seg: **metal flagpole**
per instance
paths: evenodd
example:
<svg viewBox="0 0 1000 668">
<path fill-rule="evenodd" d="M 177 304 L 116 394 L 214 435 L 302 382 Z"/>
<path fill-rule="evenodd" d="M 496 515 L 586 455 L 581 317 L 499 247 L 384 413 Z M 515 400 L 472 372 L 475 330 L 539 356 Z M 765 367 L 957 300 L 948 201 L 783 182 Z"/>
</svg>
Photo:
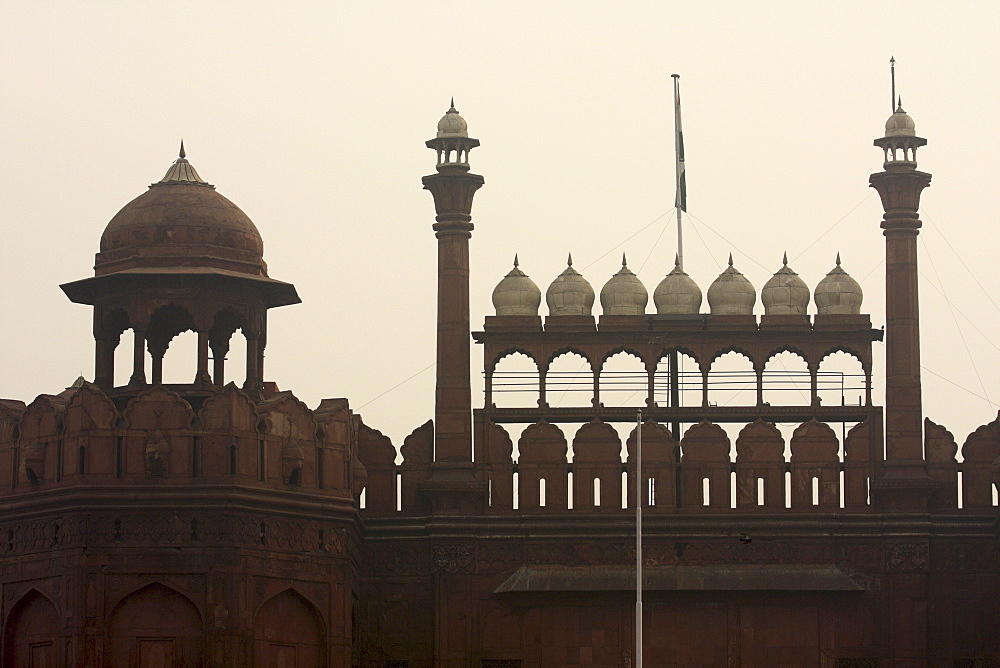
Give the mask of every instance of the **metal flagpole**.
<svg viewBox="0 0 1000 668">
<path fill-rule="evenodd" d="M 675 174 L 676 180 L 676 189 L 675 206 L 677 222 L 677 264 L 683 272 L 682 212 L 686 211 L 686 184 L 683 136 L 681 120 L 679 84 L 679 74 L 672 74 L 674 89 L 675 128 L 675 144 L 676 166 Z"/>
<path fill-rule="evenodd" d="M 642 452 L 641 448 L 642 420 L 641 408 L 637 412 L 636 444 L 636 578 L 636 668 L 642 668 L 643 661 L 642 656 L 643 645 L 642 632 L 642 591 L 643 587 L 642 576 L 642 509 L 645 492 L 645 484 L 642 473 Z"/>
</svg>

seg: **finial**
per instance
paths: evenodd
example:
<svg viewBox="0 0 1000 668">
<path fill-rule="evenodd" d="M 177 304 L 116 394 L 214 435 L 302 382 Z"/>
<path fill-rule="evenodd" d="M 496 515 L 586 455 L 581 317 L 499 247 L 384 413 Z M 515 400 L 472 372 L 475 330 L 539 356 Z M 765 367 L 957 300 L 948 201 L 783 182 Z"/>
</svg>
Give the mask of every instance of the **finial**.
<svg viewBox="0 0 1000 668">
<path fill-rule="evenodd" d="M 454 97 L 452 96 L 451 98 L 450 107 L 449 111 L 455 111 Z"/>
<path fill-rule="evenodd" d="M 836 263 L 837 267 L 840 267 L 841 265 L 841 259 L 839 251 L 836 256 Z"/>
<path fill-rule="evenodd" d="M 901 95 L 898 99 L 898 105 L 896 111 L 899 112 L 903 112 L 905 113 L 902 107 L 901 99 Z"/>
<path fill-rule="evenodd" d="M 186 156 L 183 139 L 181 139 L 179 153 L 179 158 L 183 160 Z"/>
<path fill-rule="evenodd" d="M 785 251 L 783 257 L 783 264 L 786 268 L 788 264 L 787 254 L 787 251 Z"/>
<path fill-rule="evenodd" d="M 731 252 L 729 255 L 728 263 L 731 268 L 733 265 L 733 257 Z"/>
<path fill-rule="evenodd" d="M 569 253 L 567 263 L 569 267 L 572 267 L 573 262 L 571 253 Z"/>
<path fill-rule="evenodd" d="M 623 251 L 622 262 L 622 264 L 623 268 L 627 266 L 626 255 Z"/>
<path fill-rule="evenodd" d="M 519 266 L 518 255 L 515 253 L 513 264 L 514 267 L 517 268 Z"/>
<path fill-rule="evenodd" d="M 675 268 L 677 268 L 680 266 L 680 262 L 679 253 L 675 253 Z"/>
<path fill-rule="evenodd" d="M 896 62 L 893 55 L 890 59 L 891 79 L 892 96 L 891 103 L 891 108 L 896 101 L 895 73 L 894 67 Z M 892 109 L 893 113 L 895 110 L 893 107 Z"/>
</svg>

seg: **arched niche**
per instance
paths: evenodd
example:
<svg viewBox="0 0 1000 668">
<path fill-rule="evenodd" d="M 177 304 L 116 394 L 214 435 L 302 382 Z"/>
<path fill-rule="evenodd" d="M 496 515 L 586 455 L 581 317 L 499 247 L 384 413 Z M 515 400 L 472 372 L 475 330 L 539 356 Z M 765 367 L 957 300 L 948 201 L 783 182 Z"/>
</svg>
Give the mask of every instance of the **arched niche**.
<svg viewBox="0 0 1000 668">
<path fill-rule="evenodd" d="M 822 406 L 865 405 L 870 404 L 870 390 L 868 376 L 859 357 L 850 351 L 838 349 L 828 352 L 819 363 L 817 375 L 817 395 Z"/>
<path fill-rule="evenodd" d="M 712 361 L 708 377 L 708 397 L 709 405 L 720 406 L 753 406 L 757 404 L 757 375 L 749 353 L 735 349 L 731 349 L 716 356 Z"/>
<path fill-rule="evenodd" d="M 60 666 L 58 659 L 59 620 L 56 608 L 50 600 L 35 589 L 31 589 L 16 603 L 8 614 L 3 639 L 3 668 L 21 668 L 29 666 Z"/>
<path fill-rule="evenodd" d="M 764 365 L 761 382 L 763 404 L 775 406 L 807 406 L 812 404 L 812 386 L 810 369 L 806 360 L 802 354 L 794 350 L 784 349 L 773 353 Z"/>
<path fill-rule="evenodd" d="M 538 366 L 532 356 L 520 351 L 510 351 L 495 363 L 488 379 L 489 403 L 498 408 L 537 408 L 539 399 L 539 383 L 540 379 Z"/>
<path fill-rule="evenodd" d="M 254 617 L 254 666 L 280 666 L 288 668 L 310 668 L 326 665 L 325 647 L 326 641 L 325 624 L 318 609 L 300 594 L 292 589 L 287 589 L 265 601 Z"/>
<path fill-rule="evenodd" d="M 653 400 L 656 405 L 664 407 L 685 406 L 701 406 L 703 398 L 702 375 L 698 361 L 692 352 L 682 349 L 663 351 L 657 362 L 653 392 Z M 672 362 L 676 360 L 676 373 L 672 369 Z M 676 381 L 676 395 L 672 391 Z"/>
<path fill-rule="evenodd" d="M 649 374 L 645 363 L 636 351 L 625 349 L 621 349 L 606 356 L 600 368 L 598 390 L 598 400 L 600 404 L 610 407 L 635 406 L 646 406 L 649 393 Z"/>
<path fill-rule="evenodd" d="M 575 350 L 564 350 L 552 358 L 545 372 L 545 398 L 550 407 L 588 407 L 593 405 L 595 385 L 594 375 L 590 361 L 582 354 Z"/>
<path fill-rule="evenodd" d="M 203 625 L 201 615 L 192 601 L 175 590 L 160 583 L 153 583 L 128 595 L 116 605 L 110 616 L 105 654 L 105 665 L 110 667 L 196 666 L 202 665 L 203 651 Z"/>
</svg>

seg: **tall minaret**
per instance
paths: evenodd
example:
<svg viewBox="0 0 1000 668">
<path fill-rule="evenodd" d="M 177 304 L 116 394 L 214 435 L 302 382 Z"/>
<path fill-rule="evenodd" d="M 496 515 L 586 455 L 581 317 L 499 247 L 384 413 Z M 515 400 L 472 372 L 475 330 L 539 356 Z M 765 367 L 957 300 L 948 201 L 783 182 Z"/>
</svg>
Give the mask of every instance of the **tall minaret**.
<svg viewBox="0 0 1000 668">
<path fill-rule="evenodd" d="M 921 191 L 930 184 L 931 175 L 917 170 L 916 150 L 928 142 L 915 134 L 915 125 L 897 98 L 894 111 L 886 123 L 886 135 L 873 142 L 884 151 L 883 171 L 870 175 L 870 185 L 878 191 L 884 208 L 883 228 L 886 241 L 886 437 L 886 478 L 925 478 L 923 463 L 923 426 L 921 388 L 917 254 L 917 237 L 921 224 L 918 213 Z"/>
<path fill-rule="evenodd" d="M 427 141 L 426 145 L 437 152 L 437 173 L 423 177 L 423 187 L 432 193 L 436 210 L 436 222 L 433 226 L 438 240 L 437 353 L 435 408 L 435 465 L 439 472 L 450 467 L 459 472 L 467 466 L 471 478 L 472 448 L 472 420 L 470 368 L 469 261 L 469 240 L 473 229 L 471 210 L 474 194 L 484 183 L 483 177 L 469 172 L 468 155 L 471 150 L 479 145 L 479 140 L 468 137 L 467 124 L 455 108 L 453 99 L 451 106 L 438 123 L 436 138 Z"/>
</svg>

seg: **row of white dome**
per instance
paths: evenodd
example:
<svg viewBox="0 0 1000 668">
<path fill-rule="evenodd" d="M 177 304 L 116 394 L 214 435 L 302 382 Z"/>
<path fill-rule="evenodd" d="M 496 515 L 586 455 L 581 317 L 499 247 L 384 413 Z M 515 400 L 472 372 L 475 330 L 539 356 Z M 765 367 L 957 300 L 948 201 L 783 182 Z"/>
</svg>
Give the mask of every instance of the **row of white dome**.
<svg viewBox="0 0 1000 668">
<path fill-rule="evenodd" d="M 589 282 L 573 268 L 570 255 L 567 268 L 551 283 L 546 292 L 546 302 L 551 316 L 591 316 L 596 294 Z M 787 253 L 782 266 L 765 285 L 760 292 L 766 315 L 806 315 L 811 292 L 803 280 L 787 265 Z M 756 290 L 747 278 L 734 267 L 731 255 L 729 265 L 709 287 L 707 296 L 711 315 L 752 315 L 756 300 Z M 537 316 L 542 294 L 537 286 L 518 266 L 516 255 L 513 268 L 494 289 L 492 299 L 497 316 Z M 860 285 L 841 268 L 838 253 L 835 267 L 817 284 L 813 295 L 819 314 L 859 314 L 863 296 Z M 647 290 L 637 276 L 629 270 L 624 255 L 622 268 L 601 288 L 600 299 L 604 315 L 644 315 L 648 300 Z M 653 296 L 657 314 L 699 314 L 702 302 L 702 291 L 692 279 L 675 263 L 675 268 L 658 284 Z"/>
</svg>

